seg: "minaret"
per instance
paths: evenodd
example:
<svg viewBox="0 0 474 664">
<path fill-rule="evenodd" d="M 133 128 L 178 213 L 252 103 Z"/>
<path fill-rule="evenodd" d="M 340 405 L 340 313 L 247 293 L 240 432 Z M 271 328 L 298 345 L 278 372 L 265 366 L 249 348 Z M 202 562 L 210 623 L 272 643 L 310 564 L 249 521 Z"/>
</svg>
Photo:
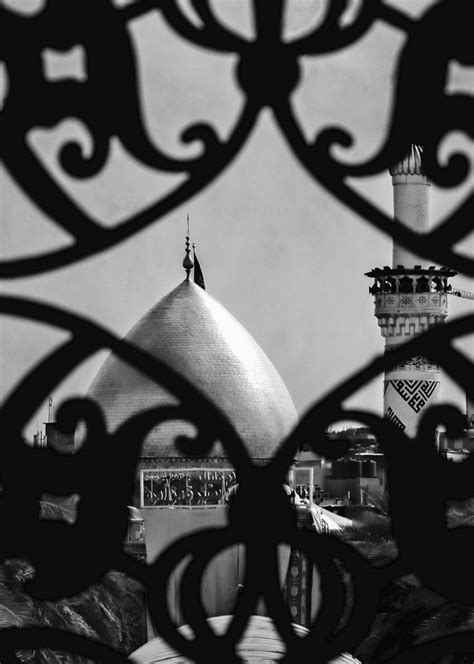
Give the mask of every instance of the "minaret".
<svg viewBox="0 0 474 664">
<path fill-rule="evenodd" d="M 369 292 L 375 295 L 375 313 L 385 341 L 385 352 L 388 353 L 434 326 L 443 323 L 448 313 L 447 303 L 449 290 L 448 279 L 457 273 L 446 267 L 427 266 L 426 261 L 394 242 L 392 267 L 376 268 L 365 274 L 375 280 Z M 440 387 L 440 368 L 424 357 L 419 355 L 387 371 L 384 377 L 384 416 L 411 437 L 415 436 L 420 418 L 424 409 L 434 404 L 439 397 Z M 430 229 L 430 183 L 422 168 L 422 146 L 412 145 L 407 157 L 390 170 L 394 193 L 394 217 L 415 232 L 424 233 Z"/>
</svg>

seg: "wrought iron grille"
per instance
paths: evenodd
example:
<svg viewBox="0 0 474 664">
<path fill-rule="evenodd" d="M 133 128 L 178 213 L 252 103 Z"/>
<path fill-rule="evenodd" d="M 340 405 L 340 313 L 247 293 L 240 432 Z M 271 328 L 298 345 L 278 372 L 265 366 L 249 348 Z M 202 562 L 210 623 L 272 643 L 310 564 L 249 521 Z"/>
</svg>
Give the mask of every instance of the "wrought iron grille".
<svg viewBox="0 0 474 664">
<path fill-rule="evenodd" d="M 410 571 L 442 597 L 469 605 L 473 602 L 474 535 L 469 528 L 447 529 L 446 503 L 473 497 L 474 456 L 454 466 L 439 456 L 431 443 L 437 425 L 442 424 L 454 438 L 464 426 L 461 411 L 448 405 L 431 408 L 422 419 L 414 444 L 402 432 L 373 413 L 344 409 L 343 401 L 383 371 L 419 354 L 430 359 L 474 397 L 472 365 L 452 343 L 474 329 L 474 316 L 468 316 L 435 329 L 363 367 L 310 408 L 267 467 L 255 467 L 228 419 L 202 394 L 165 365 L 85 319 L 51 305 L 6 295 L 0 299 L 3 313 L 68 331 L 72 337 L 21 380 L 2 407 L 1 510 L 2 536 L 1 560 L 25 555 L 33 564 L 37 575 L 27 588 L 36 597 L 53 599 L 79 593 L 114 568 L 142 582 L 149 593 L 151 615 L 160 634 L 182 654 L 197 661 L 239 662 L 235 648 L 259 597 L 263 597 L 287 649 L 286 661 L 327 661 L 343 651 L 354 651 L 370 628 L 380 593 L 389 582 Z M 468 156 L 458 152 L 442 165 L 437 157 L 441 140 L 453 129 L 472 135 L 473 100 L 466 94 L 445 95 L 446 68 L 453 59 L 465 66 L 473 66 L 470 2 L 438 2 L 416 19 L 386 0 L 362 0 L 350 24 L 340 24 L 348 3 L 344 0 L 328 1 L 323 21 L 307 35 L 286 42 L 281 38 L 285 0 L 252 0 L 256 39 L 248 40 L 220 22 L 209 0 L 191 1 L 202 27 L 193 25 L 177 0 L 139 0 L 129 3 L 48 0 L 34 13 L 24 16 L 8 6 L 1 10 L 5 36 L 2 46 L 9 86 L 3 114 L 2 158 L 13 179 L 45 214 L 74 237 L 74 244 L 64 249 L 2 262 L 0 276 L 9 279 L 48 272 L 106 250 L 160 219 L 204 188 L 233 161 L 249 138 L 262 109 L 270 108 L 275 123 L 296 158 L 314 180 L 359 216 L 419 255 L 473 276 L 474 263 L 455 248 L 472 228 L 473 199 L 469 195 L 438 227 L 422 237 L 391 218 L 348 184 L 348 179 L 378 174 L 403 157 L 412 143 L 425 145 L 424 168 L 434 184 L 451 189 L 469 178 Z M 175 441 L 187 455 L 206 453 L 218 439 L 242 482 L 231 507 L 230 526 L 188 536 L 172 546 L 150 567 L 123 554 L 136 459 L 147 432 L 160 422 L 174 419 L 190 421 L 199 431 L 191 452 L 188 440 Z M 341 419 L 359 421 L 373 430 L 387 458 L 392 526 L 399 550 L 398 559 L 384 567 L 375 567 L 338 538 L 297 529 L 282 483 L 300 442 L 310 440 L 314 451 L 329 459 L 343 456 L 348 443 L 326 439 L 328 426 Z M 148 140 L 139 100 L 137 56 L 126 26 L 133 18 L 157 10 L 178 37 L 216 53 L 236 54 L 235 82 L 246 100 L 227 140 L 221 140 L 212 125 L 197 123 L 184 130 L 183 141 L 202 143 L 199 157 L 175 160 Z M 351 166 L 332 157 L 334 146 L 349 147 L 355 137 L 343 128 L 325 127 L 312 142 L 305 139 L 291 100 L 301 80 L 301 59 L 338 51 L 362 38 L 377 21 L 397 27 L 407 38 L 398 60 L 393 107 L 384 143 L 374 158 Z M 138 162 L 164 173 L 181 173 L 185 179 L 175 190 L 112 229 L 105 229 L 86 214 L 41 165 L 25 138 L 36 125 L 49 126 L 69 115 L 83 120 L 93 138 L 92 154 L 87 158 L 73 141 L 62 146 L 59 163 L 69 176 L 86 179 L 98 174 L 107 162 L 112 137 L 117 136 Z M 99 407 L 86 399 L 71 399 L 60 406 L 57 425 L 71 432 L 82 421 L 88 432 L 82 449 L 73 457 L 24 445 L 22 428 L 61 379 L 88 357 L 105 347 L 177 396 L 181 405 L 138 413 L 110 435 Z M 324 601 L 316 621 L 303 639 L 293 633 L 278 587 L 275 552 L 279 542 L 299 548 L 320 571 Z M 231 624 L 223 637 L 217 637 L 207 625 L 197 588 L 212 555 L 237 542 L 246 546 L 246 582 Z M 50 648 L 108 662 L 128 662 L 126 657 L 108 646 L 51 628 L 8 628 L 0 634 L 1 661 L 16 662 L 21 649 Z M 88 79 L 80 85 L 45 81 L 39 62 L 45 48 L 67 49 L 79 43 L 87 55 Z M 473 629 L 407 648 L 389 661 L 396 663 L 429 661 L 454 652 L 474 652 Z M 175 630 L 165 600 L 168 579 L 176 565 L 190 554 L 191 558 L 182 588 L 186 616 L 197 638 L 188 640 Z M 81 495 L 75 527 L 38 519 L 39 498 L 47 492 Z M 266 521 L 249 525 L 255 488 L 276 505 Z M 111 497 L 100 480 L 112 449 L 122 480 Z M 407 506 L 408 493 L 424 514 L 423 528 Z M 352 607 L 345 615 L 346 593 L 342 575 L 351 578 Z M 110 515 L 105 523 L 96 511 L 97 503 Z M 402 461 L 409 448 L 412 462 L 409 470 Z M 93 551 L 86 547 L 92 537 L 97 538 Z M 109 77 L 110 70 L 120 71 L 120 77 Z"/>
</svg>

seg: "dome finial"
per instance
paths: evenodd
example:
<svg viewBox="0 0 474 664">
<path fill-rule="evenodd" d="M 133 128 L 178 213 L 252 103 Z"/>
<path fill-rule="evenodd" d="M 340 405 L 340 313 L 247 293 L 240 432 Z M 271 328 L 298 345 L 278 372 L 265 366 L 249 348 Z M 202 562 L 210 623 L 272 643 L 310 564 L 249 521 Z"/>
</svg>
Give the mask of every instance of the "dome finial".
<svg viewBox="0 0 474 664">
<path fill-rule="evenodd" d="M 192 258 L 190 256 L 190 245 L 189 222 L 189 213 L 187 216 L 187 228 L 186 243 L 185 247 L 186 255 L 183 260 L 182 264 L 186 272 L 186 280 L 189 280 L 190 273 L 194 265 Z"/>
</svg>

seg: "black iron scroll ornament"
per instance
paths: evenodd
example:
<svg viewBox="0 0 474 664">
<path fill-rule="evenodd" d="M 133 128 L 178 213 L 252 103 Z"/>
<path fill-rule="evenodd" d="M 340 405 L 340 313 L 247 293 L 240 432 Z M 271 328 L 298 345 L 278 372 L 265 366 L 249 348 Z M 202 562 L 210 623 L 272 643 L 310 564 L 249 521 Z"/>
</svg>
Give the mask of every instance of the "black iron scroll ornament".
<svg viewBox="0 0 474 664">
<path fill-rule="evenodd" d="M 369 629 L 380 592 L 392 580 L 410 571 L 441 596 L 467 605 L 474 602 L 474 534 L 470 528 L 446 528 L 446 502 L 474 496 L 474 457 L 453 465 L 438 456 L 431 442 L 436 425 L 442 423 L 454 438 L 464 426 L 460 410 L 446 406 L 431 407 L 420 423 L 415 444 L 387 421 L 368 412 L 347 411 L 342 402 L 379 373 L 419 353 L 437 363 L 474 398 L 473 366 L 451 343 L 474 329 L 474 316 L 468 316 L 435 329 L 362 368 L 309 410 L 266 468 L 256 468 L 229 420 L 205 397 L 172 370 L 87 320 L 44 304 L 5 296 L 0 303 L 4 314 L 41 322 L 70 332 L 70 339 L 30 371 L 9 395 L 2 409 L 1 481 L 3 485 L 0 507 L 2 529 L 1 560 L 25 555 L 37 571 L 27 590 L 36 597 L 53 599 L 73 595 L 100 579 L 109 569 L 120 570 L 144 583 L 149 593 L 151 614 L 158 632 L 181 653 L 198 661 L 239 662 L 234 649 L 260 596 L 266 597 L 269 613 L 287 647 L 286 661 L 327 661 L 344 651 L 354 651 Z M 31 257 L 20 257 L 0 264 L 0 276 L 8 279 L 50 271 L 109 248 L 157 220 L 207 186 L 231 162 L 248 139 L 262 108 L 270 108 L 283 137 L 309 174 L 350 209 L 415 253 L 473 276 L 474 262 L 454 248 L 472 228 L 473 200 L 470 195 L 433 232 L 420 236 L 393 220 L 352 188 L 346 180 L 380 173 L 405 155 L 413 142 L 425 145 L 424 168 L 432 181 L 442 187 L 456 187 L 470 175 L 468 157 L 458 152 L 444 166 L 437 158 L 440 142 L 450 131 L 459 130 L 472 136 L 473 103 L 469 95 L 445 95 L 447 68 L 452 59 L 466 66 L 474 65 L 469 1 L 438 2 L 417 20 L 384 0 L 362 0 L 350 24 L 341 24 L 347 0 L 328 1 L 324 18 L 311 33 L 291 41 L 282 41 L 284 0 L 252 0 L 256 39 L 249 41 L 221 23 L 209 0 L 190 1 L 201 22 L 196 28 L 176 0 L 140 0 L 126 4 L 100 0 L 44 0 L 36 13 L 20 14 L 11 3 L 1 10 L 5 37 L 1 46 L 9 83 L 2 121 L 3 162 L 20 187 L 45 214 L 74 238 L 72 246 Z M 203 454 L 219 439 L 241 480 L 231 510 L 229 527 L 184 537 L 148 567 L 122 552 L 139 445 L 156 423 L 177 418 L 191 421 L 199 432 L 191 447 L 185 438 L 175 442 L 188 453 Z M 330 459 L 343 455 L 348 443 L 327 441 L 325 430 L 340 419 L 361 421 L 374 431 L 387 457 L 392 525 L 399 549 L 398 559 L 384 567 L 373 567 L 354 549 L 334 537 L 297 529 L 282 483 L 300 442 L 311 440 L 314 451 Z M 126 25 L 135 17 L 157 10 L 177 35 L 210 51 L 237 54 L 235 79 L 246 100 L 227 141 L 220 140 L 212 126 L 199 122 L 182 131 L 183 142 L 201 142 L 200 156 L 180 160 L 161 151 L 148 137 L 139 103 L 136 56 Z M 343 128 L 327 127 L 311 143 L 305 139 L 292 106 L 291 94 L 300 84 L 300 58 L 338 51 L 360 39 L 377 21 L 392 25 L 407 36 L 396 72 L 394 103 L 385 140 L 377 155 L 364 163 L 347 165 L 330 156 L 333 145 L 349 147 L 355 138 Z M 63 402 L 57 415 L 59 427 L 72 431 L 80 421 L 87 429 L 85 444 L 73 457 L 24 445 L 22 428 L 63 377 L 98 350 L 107 348 L 177 396 L 181 405 L 138 413 L 110 435 L 98 405 L 83 398 Z M 87 158 L 77 143 L 65 143 L 58 156 L 62 169 L 71 177 L 87 179 L 100 172 L 107 162 L 111 138 L 116 136 L 135 159 L 160 172 L 185 174 L 185 180 L 172 192 L 108 230 L 87 215 L 49 174 L 26 140 L 31 127 L 49 127 L 70 116 L 81 119 L 93 139 L 93 151 Z M 238 541 L 246 545 L 246 581 L 228 632 L 219 638 L 208 627 L 197 589 L 206 566 L 215 553 Z M 278 587 L 276 547 L 285 542 L 302 550 L 321 572 L 323 605 L 305 639 L 294 635 Z M 7 629 L 0 634 L 0 661 L 17 662 L 16 650 L 47 647 L 80 655 L 97 661 L 126 662 L 128 658 L 104 645 L 50 628 Z M 87 56 L 87 80 L 49 83 L 42 77 L 41 54 L 44 48 L 64 50 L 80 44 Z M 474 631 L 467 631 L 410 648 L 389 661 L 400 663 L 430 661 L 455 651 L 474 652 Z M 177 564 L 191 553 L 182 589 L 186 618 L 197 636 L 189 641 L 176 631 L 164 600 L 169 576 Z M 38 519 L 39 499 L 44 492 L 81 495 L 75 526 Z M 250 528 L 254 492 L 269 496 L 279 517 Z M 111 449 L 121 478 L 111 499 L 101 480 Z M 353 589 L 352 610 L 341 623 L 346 599 L 341 569 L 350 577 Z M 424 522 L 414 522 L 404 496 L 416 497 Z M 96 505 L 101 504 L 110 517 L 99 524 Z M 401 462 L 409 445 L 412 463 L 409 470 Z M 95 537 L 93 551 L 86 547 Z"/>
</svg>

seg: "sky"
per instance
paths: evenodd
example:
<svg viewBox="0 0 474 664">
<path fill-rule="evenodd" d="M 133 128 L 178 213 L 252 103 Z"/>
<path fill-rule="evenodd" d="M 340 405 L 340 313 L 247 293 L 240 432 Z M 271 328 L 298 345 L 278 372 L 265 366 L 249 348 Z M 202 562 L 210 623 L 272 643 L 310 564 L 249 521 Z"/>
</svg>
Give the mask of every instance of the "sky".
<svg viewBox="0 0 474 664">
<path fill-rule="evenodd" d="M 264 111 L 238 157 L 204 190 L 138 234 L 100 254 L 50 273 L 2 282 L 2 292 L 54 304 L 91 319 L 120 336 L 184 278 L 182 266 L 187 215 L 209 293 L 224 305 L 249 331 L 271 359 L 284 380 L 300 414 L 325 393 L 384 350 L 364 272 L 391 262 L 392 241 L 320 187 L 298 164 L 269 111 Z M 175 156 L 190 156 L 196 148 L 179 144 L 179 135 L 189 124 L 204 120 L 215 125 L 222 139 L 230 132 L 243 100 L 233 77 L 235 56 L 209 53 L 175 36 L 155 11 L 132 22 L 131 29 L 140 68 L 140 100 L 149 134 L 155 143 Z M 303 79 L 292 100 L 308 141 L 327 125 L 341 124 L 358 136 L 354 146 L 338 156 L 357 163 L 373 155 L 383 142 L 390 107 L 395 59 L 403 43 L 403 34 L 378 24 L 356 44 L 334 54 L 302 59 Z M 90 146 L 86 128 L 73 118 L 66 118 L 53 129 L 38 127 L 30 133 L 29 142 L 57 180 L 94 218 L 108 228 L 173 187 L 182 176 L 161 175 L 131 159 L 117 139 L 113 139 L 111 159 L 96 179 L 77 181 L 62 172 L 57 160 L 58 149 L 67 138 L 76 137 Z M 65 246 L 72 240 L 41 213 L 3 169 L 0 188 L 0 211 L 2 219 L 1 256 L 8 258 Z M 4 397 L 30 369 L 67 336 L 48 327 L 4 317 L 1 323 L 1 393 Z M 56 404 L 67 396 L 84 395 L 106 355 L 100 352 L 67 377 L 53 394 Z M 303 33 L 317 20 L 323 4 L 317 0 L 292 0 L 286 19 L 286 40 Z M 392 212 L 392 186 L 388 172 L 351 184 L 387 212 Z M 252 28 L 246 0 L 216 0 L 212 3 L 222 21 L 248 35 Z M 86 63 L 79 50 L 67 56 L 54 54 L 45 61 L 50 76 L 59 78 L 70 72 L 85 75 Z M 462 199 L 468 184 L 448 192 L 431 187 L 433 224 Z M 353 398 L 351 404 L 382 412 L 382 380 L 381 376 Z M 450 381 L 443 379 L 442 398 L 464 408 L 464 396 Z M 473 311 L 473 301 L 450 298 L 449 320 Z M 392 4 L 416 15 L 431 2 L 408 0 Z M 469 151 L 466 137 L 457 134 L 446 140 L 444 152 L 456 144 Z M 467 86 L 467 74 L 459 69 L 452 72 L 452 86 Z M 453 286 L 473 292 L 473 283 L 460 275 L 453 280 Z M 473 337 L 459 341 L 459 348 L 474 357 Z M 472 235 L 457 248 L 472 255 L 474 247 Z M 35 3 L 31 0 L 9 0 L 9 7 Z M 31 436 L 37 422 L 31 421 L 25 434 Z M 8 93 L 4 70 L 0 88 Z M 37 415 L 39 421 L 46 419 L 45 406 Z"/>
</svg>

